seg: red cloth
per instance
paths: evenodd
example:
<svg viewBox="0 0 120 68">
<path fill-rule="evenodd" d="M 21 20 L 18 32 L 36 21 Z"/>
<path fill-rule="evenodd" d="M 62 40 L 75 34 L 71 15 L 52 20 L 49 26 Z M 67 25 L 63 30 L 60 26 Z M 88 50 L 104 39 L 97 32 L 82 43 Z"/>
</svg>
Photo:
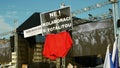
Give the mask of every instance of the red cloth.
<svg viewBox="0 0 120 68">
<path fill-rule="evenodd" d="M 44 46 L 43 54 L 44 56 L 54 60 L 59 57 L 65 57 L 71 47 L 73 42 L 70 35 L 69 36 L 69 32 L 61 32 L 57 34 L 50 34 L 46 35 L 46 38 Z"/>
</svg>

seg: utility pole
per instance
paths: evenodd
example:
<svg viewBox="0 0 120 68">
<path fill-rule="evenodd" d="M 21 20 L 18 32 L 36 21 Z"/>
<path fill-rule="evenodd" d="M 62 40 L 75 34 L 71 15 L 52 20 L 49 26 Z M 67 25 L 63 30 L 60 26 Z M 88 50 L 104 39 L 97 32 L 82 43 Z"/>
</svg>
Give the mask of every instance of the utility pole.
<svg viewBox="0 0 120 68">
<path fill-rule="evenodd" d="M 65 56 L 64 58 L 60 58 L 61 63 L 60 68 L 65 68 L 65 64 L 66 66 L 65 61 Z M 60 8 L 64 8 L 65 6 L 65 4 L 63 3 L 61 3 Z"/>
<path fill-rule="evenodd" d="M 117 26 L 117 21 L 119 18 L 119 13 L 118 4 L 118 0 L 108 0 L 111 2 L 112 6 L 113 18 L 114 26 L 114 30 L 115 38 L 116 38 L 117 33 L 118 35 Z"/>
<path fill-rule="evenodd" d="M 14 50 L 16 53 L 16 68 L 18 68 L 18 35 L 16 30 L 17 24 L 17 20 L 15 18 L 14 23 L 14 42 L 15 50 Z"/>
<path fill-rule="evenodd" d="M 117 22 L 119 18 L 119 13 L 118 4 L 118 0 L 110 0 L 111 3 L 113 8 L 112 7 L 113 15 L 114 28 L 115 39 L 118 38 L 118 45 L 117 43 L 118 47 L 118 54 L 119 60 L 118 60 L 120 63 L 120 44 L 119 46 L 120 42 L 119 36 L 120 38 L 119 31 L 117 26 Z M 118 37 L 117 38 L 117 36 L 118 36 Z"/>
</svg>

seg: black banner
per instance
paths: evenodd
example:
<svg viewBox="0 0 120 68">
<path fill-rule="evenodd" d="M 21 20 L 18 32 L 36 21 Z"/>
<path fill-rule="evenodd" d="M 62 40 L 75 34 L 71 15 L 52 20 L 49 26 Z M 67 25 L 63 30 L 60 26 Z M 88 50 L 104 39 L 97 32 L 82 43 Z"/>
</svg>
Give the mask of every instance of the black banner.
<svg viewBox="0 0 120 68">
<path fill-rule="evenodd" d="M 67 29 L 71 29 L 72 27 L 72 22 L 70 10 L 70 7 L 66 7 L 64 8 L 63 8 L 56 10 L 41 14 L 41 18 L 42 28 L 43 34 L 54 33 L 58 33 L 56 32 L 62 31 Z"/>
<path fill-rule="evenodd" d="M 112 46 L 114 42 L 114 30 L 113 21 L 110 19 L 106 19 L 108 20 L 104 20 L 96 22 L 88 23 L 80 25 L 74 27 L 74 31 L 72 33 L 73 38 L 74 42 L 74 43 L 71 53 L 72 51 L 72 56 L 83 56 L 96 55 L 100 55 L 98 54 L 103 55 L 105 55 L 108 44 L 110 44 Z"/>
</svg>

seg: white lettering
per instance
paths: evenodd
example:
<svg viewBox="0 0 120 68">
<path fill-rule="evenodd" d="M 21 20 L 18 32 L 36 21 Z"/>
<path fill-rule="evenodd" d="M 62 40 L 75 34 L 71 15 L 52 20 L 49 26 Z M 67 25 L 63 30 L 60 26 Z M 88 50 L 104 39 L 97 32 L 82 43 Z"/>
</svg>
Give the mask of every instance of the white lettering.
<svg viewBox="0 0 120 68">
<path fill-rule="evenodd" d="M 51 27 L 46 30 L 49 32 L 53 32 L 51 31 L 58 30 L 68 28 L 72 26 L 72 24 L 70 23 L 66 24 L 63 24 L 59 26 L 57 26 Z"/>
<path fill-rule="evenodd" d="M 53 13 L 49 13 L 50 18 L 51 18 L 57 17 L 57 12 L 51 12 Z"/>
<path fill-rule="evenodd" d="M 69 17 L 65 17 L 67 18 L 56 19 L 50 22 L 46 22 L 41 25 L 45 26 L 49 26 L 55 24 L 62 23 L 63 22 L 64 23 L 66 21 L 70 21 L 72 19 Z"/>
</svg>

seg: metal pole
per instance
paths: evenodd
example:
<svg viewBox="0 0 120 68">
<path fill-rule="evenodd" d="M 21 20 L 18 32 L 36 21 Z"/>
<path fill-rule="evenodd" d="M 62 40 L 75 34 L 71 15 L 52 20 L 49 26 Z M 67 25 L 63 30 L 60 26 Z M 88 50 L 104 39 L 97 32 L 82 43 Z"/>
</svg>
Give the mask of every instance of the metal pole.
<svg viewBox="0 0 120 68">
<path fill-rule="evenodd" d="M 113 18 L 114 24 L 114 28 L 115 40 L 118 34 L 118 51 L 119 61 L 120 63 L 120 47 L 119 49 L 120 45 L 119 47 L 120 42 L 119 38 L 120 34 L 119 36 L 119 31 L 117 26 L 117 22 L 119 18 L 119 12 L 118 5 L 118 1 L 116 0 L 111 0 L 112 5 L 113 9 Z"/>
<path fill-rule="evenodd" d="M 118 2 L 115 3 L 116 17 L 116 27 L 117 33 L 118 35 L 118 31 L 117 22 L 119 18 L 119 13 Z"/>
<path fill-rule="evenodd" d="M 17 22 L 17 20 L 14 20 L 14 28 L 15 26 L 14 31 L 14 42 L 16 55 L 16 68 L 18 68 L 18 35 L 16 29 L 17 24 L 16 26 Z"/>
<path fill-rule="evenodd" d="M 115 4 L 114 3 L 112 4 L 113 10 L 113 16 L 114 28 L 114 34 L 116 39 L 116 32 L 117 34 L 116 26 L 117 28 L 116 23 L 116 15 L 115 8 Z"/>
<path fill-rule="evenodd" d="M 63 64 L 59 66 L 62 66 L 59 68 L 65 68 L 65 56 L 64 58 L 60 58 L 60 59 L 62 63 Z M 65 4 L 63 3 L 61 3 L 60 8 L 64 8 L 65 6 Z M 58 25 L 58 24 L 57 23 L 57 25 Z"/>
<path fill-rule="evenodd" d="M 120 32 L 119 27 L 117 27 L 117 22 L 119 18 L 119 12 L 118 3 L 117 1 L 114 5 L 116 12 L 116 31 L 118 32 L 116 32 L 118 35 L 118 51 L 119 63 L 120 61 L 120 44 L 119 46 L 120 42 L 120 38 L 119 40 L 120 36 L 120 34 L 119 36 Z M 120 67 L 120 64 L 119 65 Z"/>
<path fill-rule="evenodd" d="M 112 5 L 113 9 L 113 17 L 114 27 L 114 31 L 115 37 L 116 39 L 117 31 L 117 21 L 119 18 L 118 5 L 118 1 L 116 0 L 111 0 Z"/>
</svg>

